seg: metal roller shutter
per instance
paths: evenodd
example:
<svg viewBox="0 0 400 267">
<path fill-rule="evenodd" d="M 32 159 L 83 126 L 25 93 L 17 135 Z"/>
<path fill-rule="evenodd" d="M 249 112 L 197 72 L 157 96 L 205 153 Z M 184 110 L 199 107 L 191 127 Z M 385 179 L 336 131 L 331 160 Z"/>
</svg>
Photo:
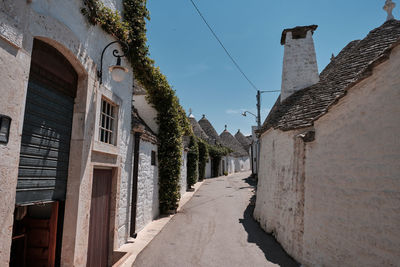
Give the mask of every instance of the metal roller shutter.
<svg viewBox="0 0 400 267">
<path fill-rule="evenodd" d="M 58 91 L 39 84 L 30 80 L 28 87 L 27 97 L 24 122 L 21 145 L 20 159 L 16 197 L 16 204 L 24 204 L 57 200 L 65 200 L 66 186 L 68 171 L 69 153 L 74 101 L 73 97 L 64 94 Z"/>
<path fill-rule="evenodd" d="M 20 205 L 44 202 L 65 200 L 67 179 L 74 99 L 76 95 L 77 81 L 78 76 L 71 64 L 59 51 L 44 41 L 34 39 L 26 102 L 20 155 L 20 159 L 16 195 L 16 204 Z"/>
</svg>

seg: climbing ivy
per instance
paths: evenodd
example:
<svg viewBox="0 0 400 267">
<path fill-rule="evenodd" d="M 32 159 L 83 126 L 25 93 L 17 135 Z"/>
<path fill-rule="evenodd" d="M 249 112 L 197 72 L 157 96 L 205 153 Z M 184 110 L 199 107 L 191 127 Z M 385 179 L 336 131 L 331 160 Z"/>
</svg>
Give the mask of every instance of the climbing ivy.
<svg viewBox="0 0 400 267">
<path fill-rule="evenodd" d="M 196 182 L 197 182 L 199 161 L 199 144 L 197 138 L 193 136 L 190 137 L 189 149 L 187 157 L 187 186 L 189 190 Z"/>
<path fill-rule="evenodd" d="M 199 180 L 202 181 L 205 177 L 206 164 L 209 158 L 209 153 L 207 143 L 201 139 L 199 139 L 198 142 L 199 158 L 199 162 L 198 166 L 199 170 Z"/>
<path fill-rule="evenodd" d="M 212 158 L 213 162 L 212 167 L 213 165 L 213 169 L 212 171 L 214 176 L 218 176 L 218 172 L 221 160 L 222 157 L 227 155 L 232 152 L 233 152 L 231 149 L 221 145 L 209 145 L 208 148 L 210 157 Z"/>
<path fill-rule="evenodd" d="M 159 68 L 154 66 L 154 62 L 149 56 L 149 50 L 147 45 L 146 28 L 146 19 L 150 21 L 150 16 L 146 6 L 146 0 L 123 0 L 123 17 L 119 13 L 104 6 L 100 0 L 83 0 L 84 6 L 81 10 L 91 24 L 98 25 L 106 32 L 121 41 L 125 42 L 129 46 L 129 50 L 126 56 L 132 67 L 134 74 L 136 80 L 146 88 L 148 100 L 157 111 L 157 120 L 159 127 L 159 132 L 158 136 L 159 142 L 158 154 L 159 168 L 159 192 L 160 212 L 164 213 L 171 210 L 176 210 L 180 197 L 180 185 L 179 181 L 180 175 L 182 152 L 182 138 L 184 134 L 188 135 L 192 135 L 190 124 L 187 119 L 184 111 L 174 91 L 169 84 L 166 77 L 162 74 Z"/>
</svg>

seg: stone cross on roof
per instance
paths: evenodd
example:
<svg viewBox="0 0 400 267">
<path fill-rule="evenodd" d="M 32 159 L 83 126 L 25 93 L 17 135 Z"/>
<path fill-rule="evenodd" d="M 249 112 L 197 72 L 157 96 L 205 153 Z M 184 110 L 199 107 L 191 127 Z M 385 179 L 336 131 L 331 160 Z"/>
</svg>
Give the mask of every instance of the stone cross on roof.
<svg viewBox="0 0 400 267">
<path fill-rule="evenodd" d="M 192 110 L 193 109 L 189 108 L 189 116 L 188 117 L 190 118 L 194 118 L 194 115 L 192 114 Z"/>
<path fill-rule="evenodd" d="M 386 0 L 385 4 L 383 8 L 388 14 L 387 19 L 387 21 L 395 19 L 394 18 L 394 17 L 392 13 L 393 9 L 395 8 L 396 4 L 390 0 Z"/>
</svg>

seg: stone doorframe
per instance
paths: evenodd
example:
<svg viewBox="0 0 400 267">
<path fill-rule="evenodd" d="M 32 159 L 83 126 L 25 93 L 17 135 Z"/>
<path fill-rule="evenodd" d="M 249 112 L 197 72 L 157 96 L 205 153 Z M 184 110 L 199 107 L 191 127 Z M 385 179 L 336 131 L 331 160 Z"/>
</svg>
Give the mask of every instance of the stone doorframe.
<svg viewBox="0 0 400 267">
<path fill-rule="evenodd" d="M 77 91 L 74 106 L 70 150 L 70 154 L 68 174 L 64 221 L 62 241 L 61 262 L 61 266 L 86 266 L 89 226 L 89 215 L 91 200 L 92 174 L 92 168 L 90 160 L 93 137 L 93 129 L 95 121 L 96 102 L 95 99 L 98 85 L 96 81 L 96 69 L 92 60 L 82 50 L 84 46 L 71 30 L 57 20 L 51 17 L 43 15 L 38 16 L 32 10 L 31 19 L 29 26 L 30 39 L 33 44 L 34 37 L 47 43 L 55 48 L 71 63 L 78 75 Z M 52 25 L 52 28 L 46 27 L 46 25 Z"/>
</svg>

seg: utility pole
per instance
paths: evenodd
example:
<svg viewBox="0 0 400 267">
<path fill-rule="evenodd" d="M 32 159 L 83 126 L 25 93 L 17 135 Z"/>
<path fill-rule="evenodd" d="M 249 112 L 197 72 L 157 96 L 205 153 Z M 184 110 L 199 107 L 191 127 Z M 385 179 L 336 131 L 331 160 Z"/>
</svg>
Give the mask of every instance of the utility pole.
<svg viewBox="0 0 400 267">
<path fill-rule="evenodd" d="M 257 131 L 261 129 L 261 94 L 264 93 L 280 92 L 279 90 L 263 91 L 257 90 L 256 100 L 257 114 L 258 115 L 256 115 L 249 111 L 245 111 L 242 115 L 243 116 L 247 116 L 246 114 L 248 113 L 252 115 L 256 118 L 257 127 Z M 260 152 L 261 147 L 259 139 L 259 134 L 256 134 L 256 143 L 255 149 L 256 149 L 255 153 L 253 147 L 252 150 L 252 162 L 254 167 L 253 155 L 255 154 L 256 156 L 256 174 L 258 175 L 259 170 Z M 254 171 L 252 167 L 252 172 L 254 175 Z"/>
<path fill-rule="evenodd" d="M 260 115 L 261 111 L 260 112 L 261 108 L 261 94 L 260 90 L 257 90 L 257 96 L 256 94 L 257 102 L 257 129 L 259 130 L 261 127 L 261 113 Z"/>
<path fill-rule="evenodd" d="M 279 92 L 279 90 L 263 91 L 257 90 L 257 96 L 256 94 L 257 104 L 256 102 L 257 110 L 257 118 L 256 116 L 257 122 L 257 130 L 260 130 L 261 128 L 261 93 L 266 93 Z M 256 160 L 256 169 L 257 179 L 259 174 L 259 170 L 260 154 L 261 146 L 259 138 L 260 137 L 258 133 L 256 136 L 257 139 L 256 144 L 257 153 Z"/>
</svg>

